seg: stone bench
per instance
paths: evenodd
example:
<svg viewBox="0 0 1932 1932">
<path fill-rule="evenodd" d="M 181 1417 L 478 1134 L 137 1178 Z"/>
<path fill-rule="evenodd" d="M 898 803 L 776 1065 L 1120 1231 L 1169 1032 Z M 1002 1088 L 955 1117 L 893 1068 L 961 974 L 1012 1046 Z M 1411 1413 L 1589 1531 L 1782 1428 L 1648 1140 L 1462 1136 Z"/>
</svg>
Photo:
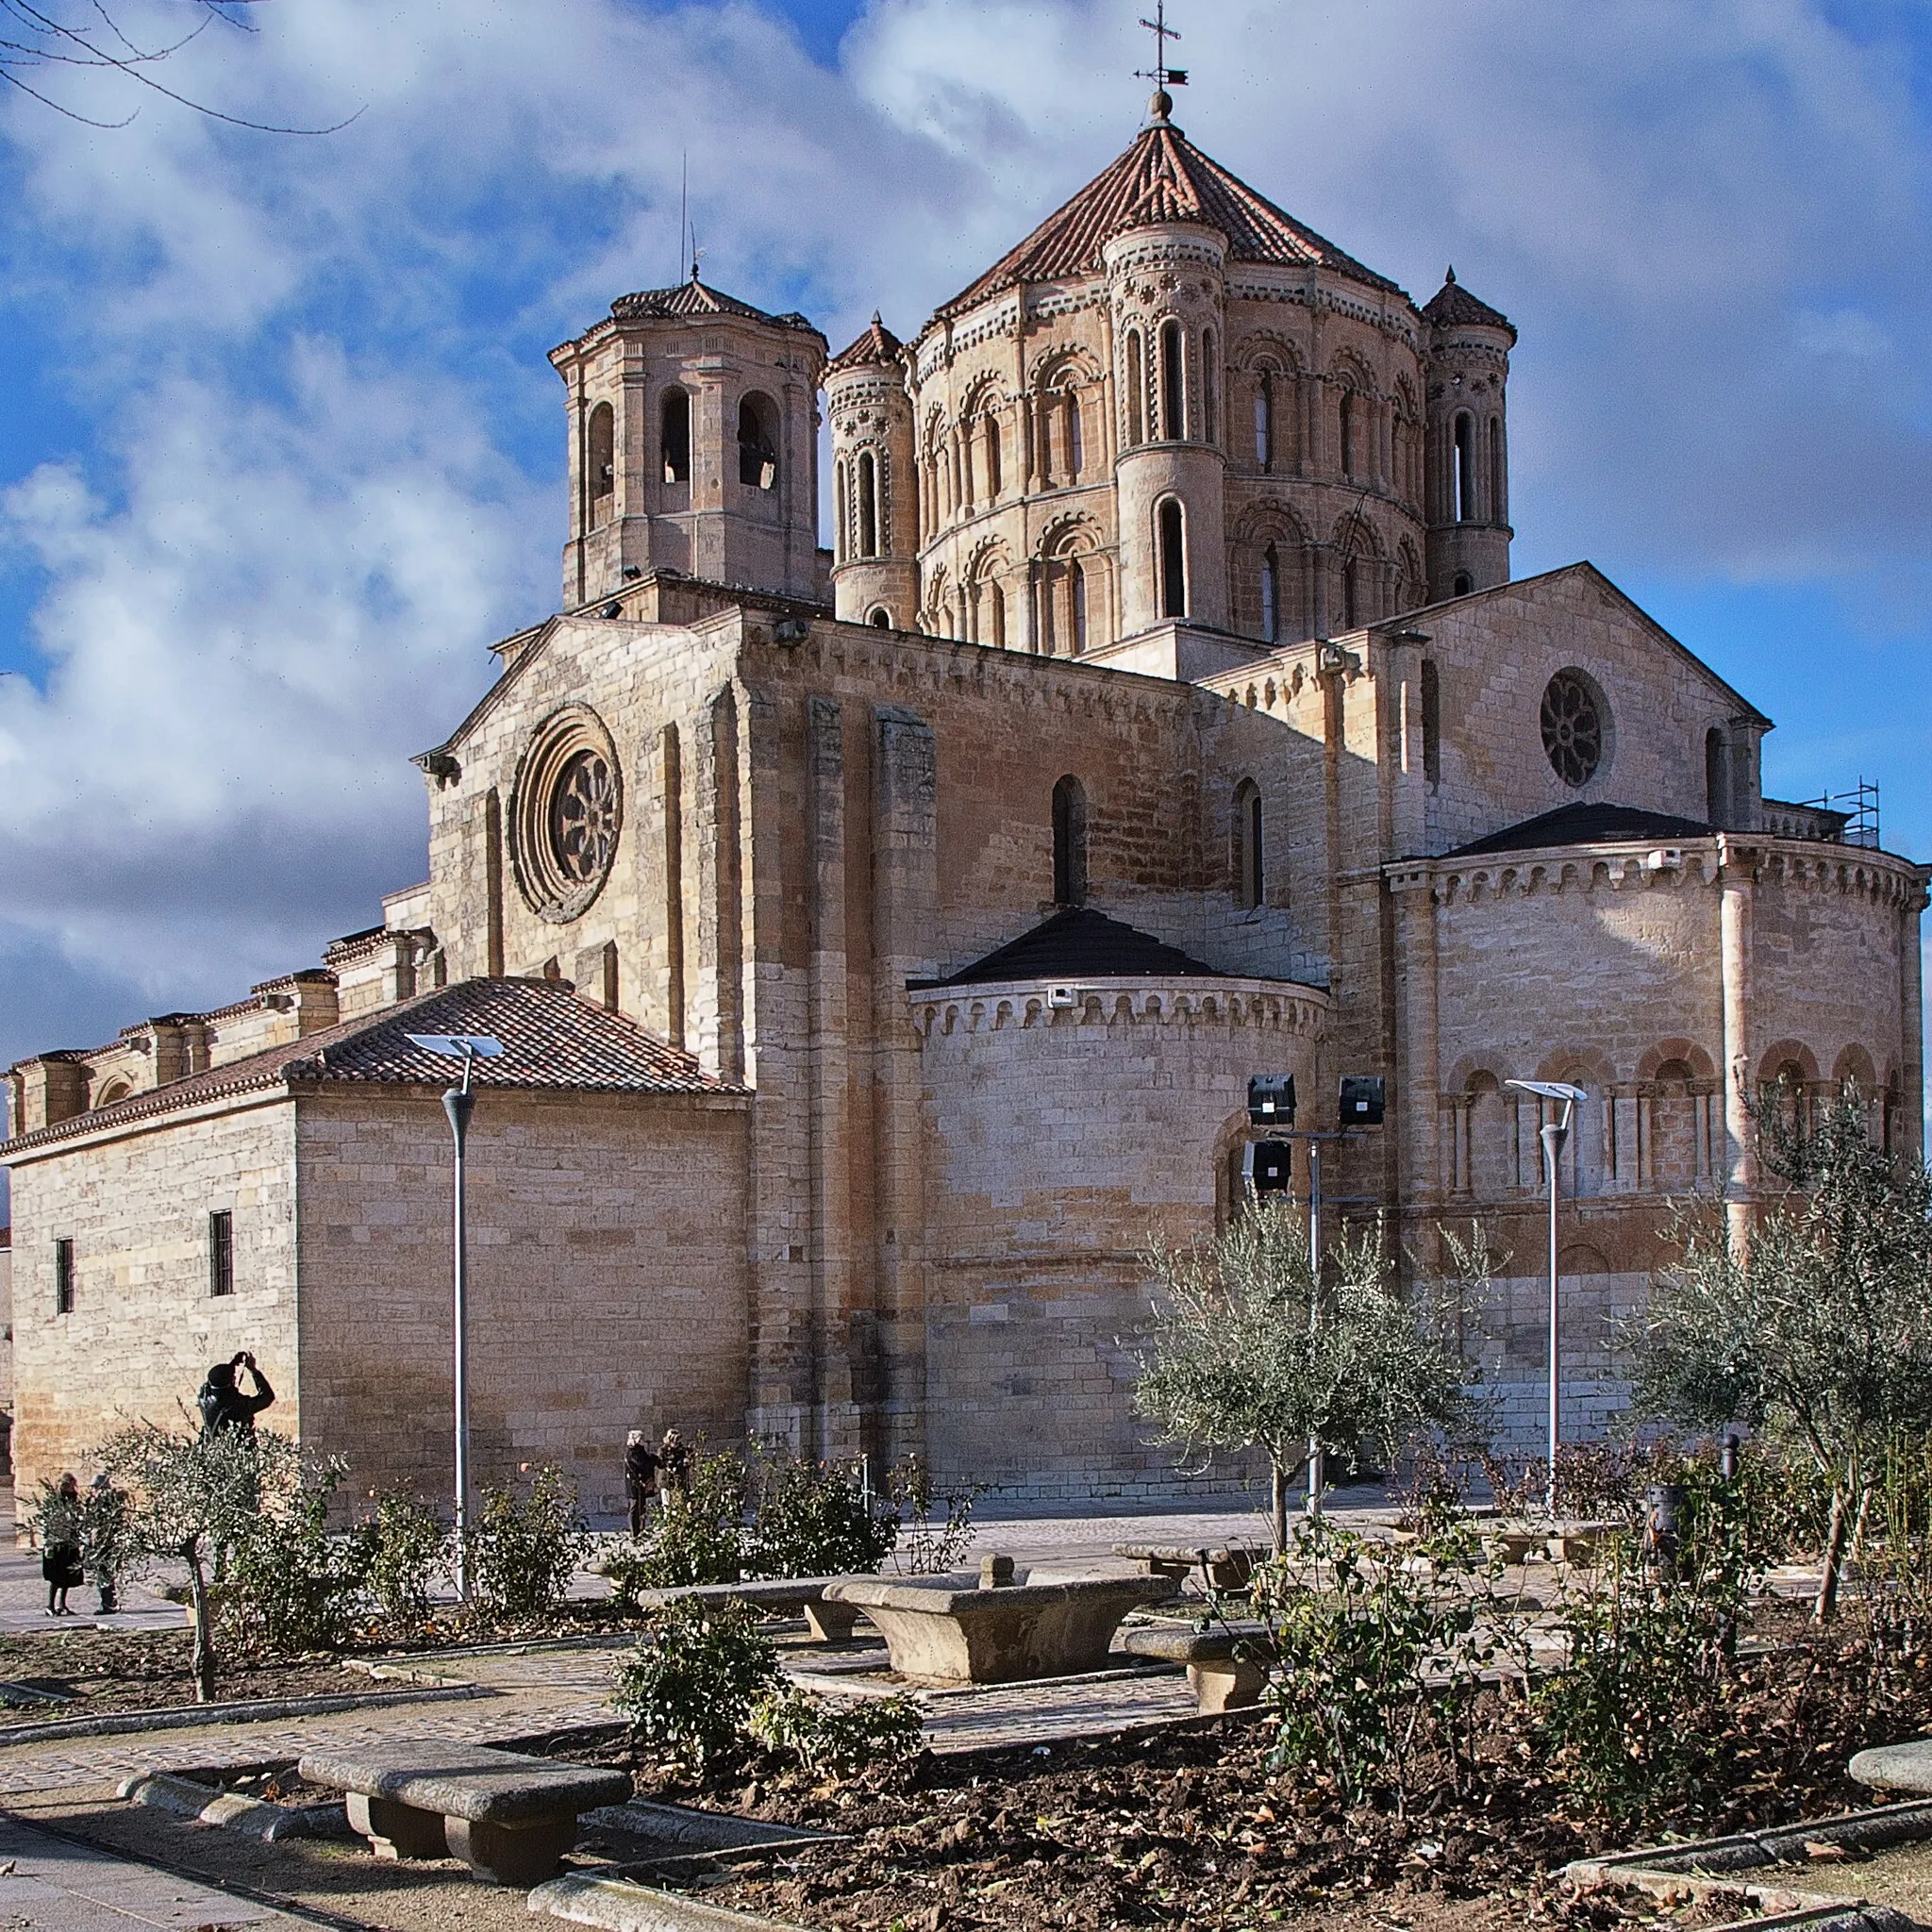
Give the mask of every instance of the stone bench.
<svg viewBox="0 0 1932 1932">
<path fill-rule="evenodd" d="M 495 1883 L 527 1889 L 554 1876 L 576 1837 L 579 1813 L 628 1801 L 633 1790 L 627 1774 L 545 1759 L 486 1746 L 425 1740 L 315 1748 L 301 1758 L 302 1776 L 344 1790 L 349 1823 L 383 1859 L 461 1857 L 477 1876 Z"/>
<path fill-rule="evenodd" d="M 1121 1632 L 1117 1646 L 1124 1654 L 1184 1666 L 1201 1713 L 1212 1714 L 1253 1706 L 1258 1702 L 1274 1659 L 1265 1626 L 1259 1624 L 1238 1623 L 1202 1631 L 1186 1624 L 1141 1624 Z"/>
<path fill-rule="evenodd" d="M 1191 1549 L 1176 1545 L 1116 1543 L 1112 1551 L 1117 1557 L 1140 1562 L 1149 1575 L 1167 1576 L 1180 1584 L 1197 1571 L 1204 1573 L 1210 1587 L 1221 1591 L 1245 1589 L 1256 1567 L 1271 1554 L 1266 1549 L 1255 1546 Z"/>
<path fill-rule="evenodd" d="M 825 1587 L 850 1578 L 818 1577 L 788 1579 L 768 1579 L 647 1590 L 637 1592 L 636 1601 L 641 1609 L 660 1607 L 680 1600 L 710 1605 L 735 1601 L 771 1616 L 804 1616 L 817 1642 L 850 1642 L 858 1612 L 857 1607 L 824 1597 Z"/>
<path fill-rule="evenodd" d="M 1111 1638 L 1129 1610 L 1172 1597 L 1175 1586 L 1168 1577 L 1080 1579 L 1058 1583 L 966 1587 L 956 1577 L 896 1580 L 849 1578 L 826 1585 L 826 1600 L 860 1607 L 886 1638 L 892 1671 L 915 1682 L 934 1684 L 997 1683 L 1072 1674 L 1106 1668 Z"/>
</svg>

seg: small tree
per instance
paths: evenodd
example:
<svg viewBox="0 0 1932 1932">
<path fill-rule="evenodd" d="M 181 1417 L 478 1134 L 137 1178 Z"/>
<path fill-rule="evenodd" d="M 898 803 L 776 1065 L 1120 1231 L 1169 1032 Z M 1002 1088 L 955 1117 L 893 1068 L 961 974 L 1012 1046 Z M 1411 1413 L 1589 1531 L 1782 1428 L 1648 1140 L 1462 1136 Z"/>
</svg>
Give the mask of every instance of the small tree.
<svg viewBox="0 0 1932 1932">
<path fill-rule="evenodd" d="M 1740 1422 L 1790 1441 L 1813 1461 L 1831 1496 L 1816 1618 L 1827 1622 L 1836 1611 L 1844 1548 L 1893 1433 L 1932 1430 L 1932 1181 L 1922 1165 L 1896 1160 L 1870 1143 L 1866 1107 L 1852 1094 L 1832 1104 L 1809 1127 L 1768 1114 L 1759 1123 L 1763 1165 L 1785 1190 L 1740 1248 L 1716 1208 L 1678 1224 L 1682 1259 L 1655 1277 L 1651 1303 L 1633 1338 L 1637 1400 L 1647 1412 L 1701 1429 Z"/>
<path fill-rule="evenodd" d="M 99 1459 L 130 1498 L 125 1527 L 126 1550 L 136 1559 L 182 1561 L 187 1567 L 193 1619 L 193 1670 L 198 1702 L 212 1701 L 216 1671 L 208 1575 L 218 1552 L 238 1545 L 252 1530 L 266 1493 L 295 1490 L 301 1477 L 295 1443 L 272 1432 L 233 1429 L 186 1439 L 144 1422 L 118 1431 L 100 1447 Z"/>
<path fill-rule="evenodd" d="M 1467 1365 L 1436 1337 L 1429 1311 L 1404 1291 L 1374 1241 L 1341 1239 L 1329 1246 L 1321 1284 L 1311 1271 L 1307 1241 L 1291 1208 L 1273 1202 L 1242 1214 L 1217 1239 L 1182 1250 L 1158 1245 L 1144 1257 L 1153 1291 L 1152 1318 L 1144 1329 L 1136 1409 L 1158 1426 L 1161 1441 L 1196 1449 L 1263 1450 L 1271 1466 L 1274 1538 L 1277 1553 L 1286 1547 L 1288 1479 L 1312 1441 L 1349 1469 L 1355 1467 L 1362 1445 L 1375 1445 L 1391 1457 L 1417 1427 L 1452 1424 L 1466 1411 Z"/>
</svg>

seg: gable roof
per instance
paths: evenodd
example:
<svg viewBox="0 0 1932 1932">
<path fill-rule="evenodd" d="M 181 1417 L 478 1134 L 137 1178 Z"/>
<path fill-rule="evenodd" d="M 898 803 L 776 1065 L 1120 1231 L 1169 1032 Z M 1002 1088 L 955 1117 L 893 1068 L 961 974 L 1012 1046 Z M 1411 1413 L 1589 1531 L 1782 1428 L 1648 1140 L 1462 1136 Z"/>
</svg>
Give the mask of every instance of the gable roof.
<svg viewBox="0 0 1932 1932">
<path fill-rule="evenodd" d="M 589 1002 L 562 982 L 476 978 L 413 996 L 387 1008 L 0 1143 L 0 1155 L 252 1091 L 381 1084 L 446 1087 L 457 1079 L 460 1064 L 410 1043 L 408 1033 L 490 1035 L 503 1042 L 502 1057 L 474 1063 L 473 1088 L 668 1094 L 741 1092 L 707 1075 L 695 1058 L 621 1015 Z"/>
<path fill-rule="evenodd" d="M 1034 928 L 971 965 L 941 979 L 911 983 L 914 989 L 1041 980 L 1145 976 L 1219 978 L 1228 975 L 1188 956 L 1179 949 L 1090 907 L 1061 908 Z"/>
<path fill-rule="evenodd" d="M 1326 268 L 1380 291 L 1401 295 L 1401 289 L 1273 204 L 1190 142 L 1163 115 L 1145 127 L 1123 154 L 974 283 L 937 310 L 935 320 L 947 317 L 1020 283 L 1066 279 L 1100 273 L 1106 242 L 1131 228 L 1164 223 L 1196 223 L 1221 230 L 1228 241 L 1228 260 Z"/>
<path fill-rule="evenodd" d="M 819 333 L 807 317 L 795 310 L 775 314 L 702 284 L 695 276 L 677 288 L 636 291 L 617 298 L 610 306 L 611 318 L 621 322 L 646 319 L 700 319 L 709 316 L 732 316 Z"/>
<path fill-rule="evenodd" d="M 1447 271 L 1443 286 L 1422 310 L 1424 318 L 1436 326 L 1478 325 L 1497 328 L 1507 332 L 1513 342 L 1519 334 L 1506 316 L 1472 294 L 1457 281 L 1452 265 Z"/>
<path fill-rule="evenodd" d="M 1457 858 L 1569 846 L 1662 841 L 1679 841 L 1714 837 L 1718 828 L 1709 824 L 1656 811 L 1605 803 L 1577 803 L 1559 807 L 1455 849 L 1445 857 Z"/>
</svg>

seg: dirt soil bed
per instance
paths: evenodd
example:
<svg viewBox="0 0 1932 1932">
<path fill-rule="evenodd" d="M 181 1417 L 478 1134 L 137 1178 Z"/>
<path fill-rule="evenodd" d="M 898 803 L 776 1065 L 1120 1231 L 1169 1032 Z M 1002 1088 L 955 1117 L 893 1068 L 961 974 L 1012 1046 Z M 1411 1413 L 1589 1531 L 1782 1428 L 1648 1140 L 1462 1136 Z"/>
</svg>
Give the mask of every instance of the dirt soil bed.
<svg viewBox="0 0 1932 1932">
<path fill-rule="evenodd" d="M 843 1782 L 747 1766 L 696 1788 L 662 1765 L 639 1767 L 640 1793 L 850 1833 L 852 1841 L 745 1863 L 705 1895 L 708 1902 L 838 1932 L 938 1932 L 944 1925 L 1033 1928 L 1184 1925 L 1225 1932 L 1291 1920 L 1315 1927 L 1369 1923 L 1416 1932 L 1488 1932 L 1530 1922 L 1575 1928 L 1708 1924 L 1746 1914 L 1741 1905 L 1669 1907 L 1637 1890 L 1605 1890 L 1576 1898 L 1557 1874 L 1572 1858 L 1635 1844 L 1816 1817 L 1871 1802 L 1843 1774 L 1855 1748 L 1932 1728 L 1932 1656 L 1876 1660 L 1861 1646 L 1816 1640 L 1746 1666 L 1705 1780 L 1662 1815 L 1629 1822 L 1590 1815 L 1557 1783 L 1527 1769 L 1528 1716 L 1517 1692 L 1486 1692 L 1481 1761 L 1460 1791 L 1424 1772 L 1400 1816 L 1392 1805 L 1346 1808 L 1324 1780 L 1271 1768 L 1272 1726 L 1256 1717 L 1078 1745 L 919 1760 L 896 1771 Z"/>
<path fill-rule="evenodd" d="M 0 1736 L 8 1726 L 194 1704 L 191 1633 L 182 1631 L 112 1632 L 78 1629 L 0 1637 L 0 1681 L 57 1694 L 61 1701 L 23 1701 L 0 1706 Z M 218 1673 L 215 1695 L 222 1701 L 337 1695 L 378 1689 L 367 1677 L 346 1672 L 331 1657 L 228 1666 Z"/>
</svg>

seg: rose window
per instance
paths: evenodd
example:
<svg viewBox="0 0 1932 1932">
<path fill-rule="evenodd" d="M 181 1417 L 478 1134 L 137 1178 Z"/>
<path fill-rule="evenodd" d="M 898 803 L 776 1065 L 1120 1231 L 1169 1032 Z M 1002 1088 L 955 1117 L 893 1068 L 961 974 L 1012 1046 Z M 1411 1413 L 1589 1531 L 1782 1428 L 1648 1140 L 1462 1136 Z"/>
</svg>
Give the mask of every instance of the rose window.
<svg viewBox="0 0 1932 1932">
<path fill-rule="evenodd" d="M 1604 751 L 1604 721 L 1598 700 L 1583 675 L 1565 670 L 1550 679 L 1541 705 L 1541 740 L 1553 769 L 1566 784 L 1579 789 L 1597 772 Z"/>
<path fill-rule="evenodd" d="M 550 843 L 558 867 L 567 878 L 580 884 L 600 878 L 614 850 L 619 824 L 617 792 L 609 762 L 598 752 L 586 749 L 571 757 L 555 782 L 550 809 Z"/>
<path fill-rule="evenodd" d="M 529 906 L 546 921 L 565 924 L 581 916 L 598 896 L 612 868 L 623 825 L 623 791 L 620 765 L 608 730 L 591 708 L 574 703 L 552 714 L 536 731 L 518 770 L 508 814 L 510 856 L 519 886 Z"/>
</svg>

